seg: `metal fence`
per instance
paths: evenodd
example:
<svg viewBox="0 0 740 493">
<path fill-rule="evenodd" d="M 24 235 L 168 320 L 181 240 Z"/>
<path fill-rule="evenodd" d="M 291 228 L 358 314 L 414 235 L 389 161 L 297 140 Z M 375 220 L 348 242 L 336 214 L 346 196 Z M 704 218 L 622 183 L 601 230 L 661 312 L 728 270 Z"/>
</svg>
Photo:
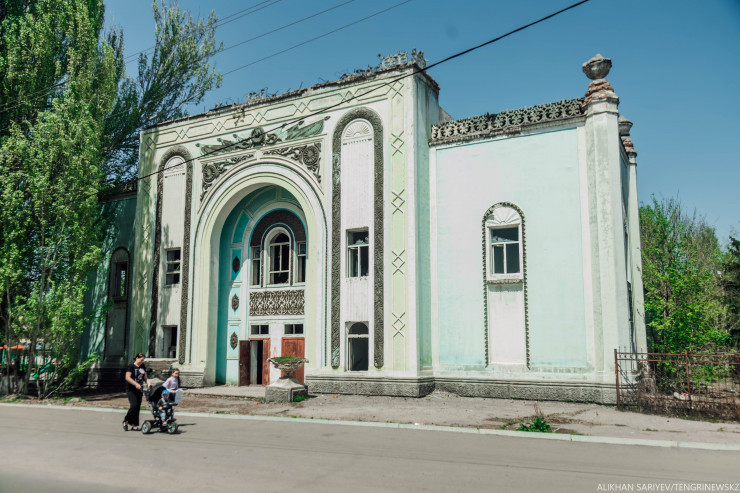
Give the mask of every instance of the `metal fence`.
<svg viewBox="0 0 740 493">
<path fill-rule="evenodd" d="M 646 353 L 620 352 L 615 349 L 615 363 L 617 402 L 617 407 L 637 409 L 644 412 L 680 416 L 691 416 L 740 421 L 740 355 L 736 354 Z"/>
</svg>

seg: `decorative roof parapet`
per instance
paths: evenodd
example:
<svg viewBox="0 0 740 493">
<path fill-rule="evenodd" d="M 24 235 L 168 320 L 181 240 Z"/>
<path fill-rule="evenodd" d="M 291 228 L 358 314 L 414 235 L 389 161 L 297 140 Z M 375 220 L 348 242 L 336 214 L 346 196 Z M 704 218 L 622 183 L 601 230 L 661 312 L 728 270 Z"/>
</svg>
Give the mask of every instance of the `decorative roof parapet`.
<svg viewBox="0 0 740 493">
<path fill-rule="evenodd" d="M 351 73 L 346 73 L 342 75 L 341 80 L 353 76 L 358 76 L 387 69 L 407 66 L 415 63 L 419 68 L 424 69 L 428 60 L 424 58 L 424 52 L 413 48 L 410 57 L 406 51 L 399 51 L 395 54 L 385 56 L 378 54 L 380 61 L 375 67 L 368 66 L 362 69 L 356 69 Z"/>
<path fill-rule="evenodd" d="M 429 142 L 430 145 L 437 145 L 459 141 L 475 139 L 519 131 L 524 126 L 583 116 L 583 98 L 577 98 L 513 110 L 508 110 L 495 114 L 486 114 L 453 121 L 436 124 L 432 126 L 432 136 Z"/>
</svg>

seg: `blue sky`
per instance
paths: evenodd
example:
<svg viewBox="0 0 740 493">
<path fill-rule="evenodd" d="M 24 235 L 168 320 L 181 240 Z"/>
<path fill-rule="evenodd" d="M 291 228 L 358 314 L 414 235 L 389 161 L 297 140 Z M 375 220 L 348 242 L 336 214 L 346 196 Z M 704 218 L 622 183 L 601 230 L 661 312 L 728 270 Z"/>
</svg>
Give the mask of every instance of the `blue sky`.
<svg viewBox="0 0 740 493">
<path fill-rule="evenodd" d="M 648 202 L 651 195 L 679 198 L 687 209 L 696 209 L 715 228 L 723 244 L 733 229 L 740 233 L 740 158 L 737 150 L 740 134 L 740 0 L 670 1 L 618 0 L 591 0 L 582 6 L 486 47 L 432 69 L 429 74 L 440 84 L 440 105 L 455 118 L 505 110 L 583 96 L 589 82 L 581 70 L 581 64 L 598 52 L 612 59 L 613 67 L 608 78 L 620 99 L 620 113 L 634 122 L 632 136 L 638 155 L 638 185 L 641 202 Z M 377 64 L 377 55 L 419 48 L 431 63 L 495 37 L 574 3 L 570 0 L 471 1 L 412 0 L 382 14 L 226 76 L 222 87 L 208 95 L 204 105 L 189 110 L 194 114 L 224 102 L 244 101 L 247 93 L 268 87 L 270 92 L 282 92 L 338 78 L 347 71 Z M 224 73 L 395 5 L 405 0 L 356 0 L 324 14 L 225 52 L 215 58 L 217 68 Z M 342 3 L 348 0 L 280 0 L 259 11 L 218 28 L 217 36 L 227 47 Z M 122 27 L 128 55 L 153 45 L 151 3 L 145 0 L 106 0 L 107 24 Z M 195 15 L 206 16 L 212 8 L 221 18 L 262 2 L 230 0 L 212 1 L 180 0 L 180 6 Z"/>
</svg>

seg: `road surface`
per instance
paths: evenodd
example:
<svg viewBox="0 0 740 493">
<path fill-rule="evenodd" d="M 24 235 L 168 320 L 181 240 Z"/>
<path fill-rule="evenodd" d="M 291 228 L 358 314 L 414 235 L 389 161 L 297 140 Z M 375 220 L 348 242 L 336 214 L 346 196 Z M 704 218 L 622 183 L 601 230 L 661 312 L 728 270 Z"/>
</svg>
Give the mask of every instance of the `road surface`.
<svg viewBox="0 0 740 493">
<path fill-rule="evenodd" d="M 568 492 L 627 491 L 624 487 L 639 491 L 740 491 L 740 452 L 567 442 L 531 438 L 375 427 L 180 416 L 181 433 L 172 436 L 162 433 L 123 432 L 120 425 L 125 412 L 103 412 L 0 405 L 0 441 L 3 451 L 0 461 L 0 492 L 72 492 L 173 491 L 181 492 L 232 491 L 299 491 L 404 492 L 425 491 L 458 492 L 517 491 Z M 697 485 L 690 489 L 678 483 Z"/>
</svg>

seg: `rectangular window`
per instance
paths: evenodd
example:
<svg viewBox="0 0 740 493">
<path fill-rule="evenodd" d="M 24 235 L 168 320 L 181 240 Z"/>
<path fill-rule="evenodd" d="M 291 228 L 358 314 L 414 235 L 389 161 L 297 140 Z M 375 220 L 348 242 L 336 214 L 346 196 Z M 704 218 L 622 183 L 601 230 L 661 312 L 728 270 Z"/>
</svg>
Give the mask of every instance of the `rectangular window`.
<svg viewBox="0 0 740 493">
<path fill-rule="evenodd" d="M 490 228 L 490 268 L 493 274 L 515 274 L 520 272 L 520 254 L 519 225 L 511 227 L 497 228 Z"/>
<path fill-rule="evenodd" d="M 369 276 L 369 234 L 367 229 L 348 233 L 347 242 L 347 277 L 364 277 Z"/>
<path fill-rule="evenodd" d="M 178 247 L 177 249 L 172 249 L 166 250 L 166 285 L 175 285 L 180 283 L 180 273 L 181 251 Z"/>
<path fill-rule="evenodd" d="M 251 246 L 251 286 L 257 286 L 261 285 L 261 250 L 259 246 Z"/>
<path fill-rule="evenodd" d="M 303 333 L 303 324 L 286 324 L 285 327 L 285 335 L 302 335 Z"/>
<path fill-rule="evenodd" d="M 306 262 L 306 242 L 296 242 L 296 262 L 295 281 L 293 282 L 300 283 L 305 282 Z"/>
<path fill-rule="evenodd" d="M 115 298 L 125 298 L 127 290 L 127 263 L 125 262 L 119 263 L 114 264 L 114 273 L 113 296 Z"/>
<path fill-rule="evenodd" d="M 250 328 L 250 335 L 269 335 L 269 325 L 265 324 L 261 324 L 259 325 L 251 325 Z"/>
</svg>

